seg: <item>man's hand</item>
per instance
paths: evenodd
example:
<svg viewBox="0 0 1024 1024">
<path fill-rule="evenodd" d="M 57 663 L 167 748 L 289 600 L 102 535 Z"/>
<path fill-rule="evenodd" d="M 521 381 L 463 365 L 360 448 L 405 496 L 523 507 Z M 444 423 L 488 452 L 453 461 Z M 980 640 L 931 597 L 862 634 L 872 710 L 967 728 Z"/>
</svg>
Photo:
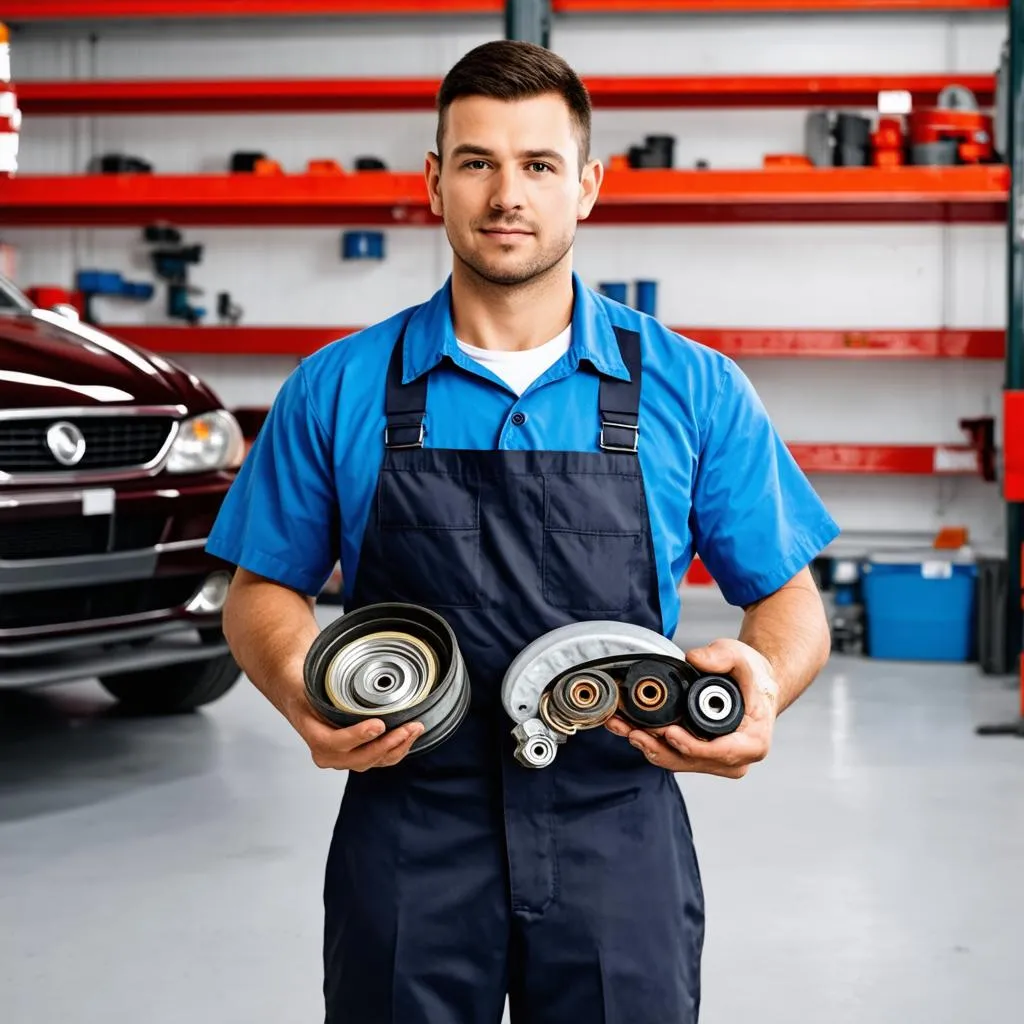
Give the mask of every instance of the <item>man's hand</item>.
<svg viewBox="0 0 1024 1024">
<path fill-rule="evenodd" d="M 369 719 L 354 726 L 339 728 L 326 724 L 307 704 L 304 708 L 298 702 L 289 710 L 288 719 L 309 747 L 315 764 L 320 768 L 343 769 L 360 772 L 375 768 L 395 765 L 405 757 L 414 742 L 424 731 L 422 723 L 412 722 L 385 733 L 385 723 L 380 719 Z"/>
<path fill-rule="evenodd" d="M 704 647 L 687 651 L 685 655 L 687 661 L 703 672 L 731 675 L 740 687 L 745 705 L 745 714 L 735 733 L 708 741 L 697 738 L 678 725 L 649 731 L 635 728 L 618 716 L 611 718 L 606 727 L 613 733 L 626 738 L 654 764 L 673 772 L 698 772 L 738 779 L 746 775 L 750 764 L 763 760 L 770 750 L 779 692 L 770 663 L 755 649 L 738 640 L 720 639 Z"/>
</svg>

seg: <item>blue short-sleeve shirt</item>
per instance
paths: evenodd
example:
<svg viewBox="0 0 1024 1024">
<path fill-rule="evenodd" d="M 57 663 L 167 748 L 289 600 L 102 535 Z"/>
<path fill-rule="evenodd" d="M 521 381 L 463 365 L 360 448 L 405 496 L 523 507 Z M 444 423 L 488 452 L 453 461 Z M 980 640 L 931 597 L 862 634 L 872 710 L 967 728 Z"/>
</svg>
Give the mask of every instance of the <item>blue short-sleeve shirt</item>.
<svg viewBox="0 0 1024 1024">
<path fill-rule="evenodd" d="M 838 527 L 779 437 L 748 379 L 731 359 L 668 330 L 655 319 L 591 291 L 575 274 L 571 349 L 518 398 L 499 378 L 459 350 L 452 328 L 450 279 L 429 301 L 328 346 L 303 361 L 285 381 L 256 440 L 224 502 L 206 547 L 212 554 L 300 592 L 316 595 L 340 559 L 346 600 L 352 595 L 362 542 L 384 453 L 384 392 L 389 357 L 403 325 L 407 325 L 403 380 L 430 373 L 425 445 L 432 448 L 599 451 L 598 387 L 601 374 L 628 379 L 612 326 L 640 333 L 643 368 L 639 452 L 649 510 L 665 634 L 673 634 L 679 615 L 678 585 L 696 553 L 700 555 L 730 604 L 747 605 L 779 589 L 839 534 Z"/>
</svg>

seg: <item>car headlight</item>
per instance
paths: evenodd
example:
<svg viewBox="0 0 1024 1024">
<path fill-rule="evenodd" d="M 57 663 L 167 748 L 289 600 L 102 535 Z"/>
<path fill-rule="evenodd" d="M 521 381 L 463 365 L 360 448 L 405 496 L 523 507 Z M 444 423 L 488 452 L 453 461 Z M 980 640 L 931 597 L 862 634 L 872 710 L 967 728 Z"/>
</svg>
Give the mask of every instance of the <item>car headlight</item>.
<svg viewBox="0 0 1024 1024">
<path fill-rule="evenodd" d="M 166 466 L 168 472 L 177 474 L 236 468 L 241 464 L 244 453 L 244 439 L 239 425 L 232 414 L 224 410 L 218 410 L 200 415 L 183 422 L 171 447 Z"/>
</svg>

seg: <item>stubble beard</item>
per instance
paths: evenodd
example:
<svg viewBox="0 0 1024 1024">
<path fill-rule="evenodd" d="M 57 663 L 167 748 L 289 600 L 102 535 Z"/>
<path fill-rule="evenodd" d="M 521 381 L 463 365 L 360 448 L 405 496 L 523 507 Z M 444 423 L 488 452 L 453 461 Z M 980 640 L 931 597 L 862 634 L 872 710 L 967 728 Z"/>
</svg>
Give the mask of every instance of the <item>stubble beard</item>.
<svg viewBox="0 0 1024 1024">
<path fill-rule="evenodd" d="M 502 287 L 517 287 L 536 282 L 562 263 L 573 247 L 575 234 L 571 233 L 567 238 L 563 238 L 559 244 L 540 253 L 524 264 L 506 269 L 499 270 L 491 266 L 477 253 L 461 252 L 453 242 L 451 232 L 446 228 L 449 241 L 456 259 L 483 281 L 489 284 Z"/>
</svg>

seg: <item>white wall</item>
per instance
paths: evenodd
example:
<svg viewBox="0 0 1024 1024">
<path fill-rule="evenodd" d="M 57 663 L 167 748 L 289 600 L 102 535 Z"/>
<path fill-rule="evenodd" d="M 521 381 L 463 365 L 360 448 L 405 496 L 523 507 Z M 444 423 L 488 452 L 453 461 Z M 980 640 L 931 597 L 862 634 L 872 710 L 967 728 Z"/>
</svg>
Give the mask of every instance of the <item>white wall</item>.
<svg viewBox="0 0 1024 1024">
<path fill-rule="evenodd" d="M 1004 231 L 996 226 L 764 225 L 720 227 L 583 227 L 577 245 L 577 267 L 589 282 L 652 276 L 660 280 L 659 314 L 666 323 L 699 326 L 890 328 L 903 327 L 1001 327 L 1005 320 Z M 583 17 L 557 19 L 552 45 L 584 74 L 992 72 L 1006 31 L 1002 14 L 913 16 Z M 79 27 L 28 29 L 14 38 L 15 81 L 59 77 L 236 77 L 441 75 L 467 48 L 503 33 L 500 18 L 156 23 L 99 27 L 94 45 Z M 339 260 L 340 229 L 189 229 L 187 239 L 206 245 L 206 260 L 193 276 L 211 306 L 218 291 L 230 290 L 251 324 L 354 324 L 370 322 L 429 294 L 446 275 L 450 254 L 438 228 L 393 230 L 387 234 L 388 258 L 383 265 L 348 265 Z M 22 173 L 80 172 L 91 153 L 120 149 L 143 156 L 163 172 L 220 171 L 234 149 L 261 149 L 296 172 L 311 158 L 330 157 L 349 164 L 360 154 L 378 154 L 394 169 L 419 169 L 435 128 L 432 114 L 277 115 L 273 116 L 38 119 L 24 125 Z M 786 360 L 746 360 L 744 364 L 785 436 L 792 441 L 959 442 L 958 417 L 999 413 L 1002 367 L 995 362 L 896 363 Z M 1003 511 L 996 486 L 975 480 L 821 477 L 814 480 L 846 531 L 927 531 L 943 524 L 967 524 L 982 545 L 1002 547 Z M 802 111 L 597 111 L 594 121 L 595 153 L 606 157 L 656 131 L 677 136 L 677 167 L 705 158 L 715 167 L 757 167 L 764 153 L 802 149 Z M 76 265 L 117 269 L 147 279 L 136 231 L 2 230 L 2 239 L 19 247 L 21 282 L 69 284 Z M 187 355 L 180 360 L 211 381 L 229 405 L 267 404 L 295 360 Z M 119 322 L 162 322 L 160 302 L 100 308 Z"/>
</svg>

